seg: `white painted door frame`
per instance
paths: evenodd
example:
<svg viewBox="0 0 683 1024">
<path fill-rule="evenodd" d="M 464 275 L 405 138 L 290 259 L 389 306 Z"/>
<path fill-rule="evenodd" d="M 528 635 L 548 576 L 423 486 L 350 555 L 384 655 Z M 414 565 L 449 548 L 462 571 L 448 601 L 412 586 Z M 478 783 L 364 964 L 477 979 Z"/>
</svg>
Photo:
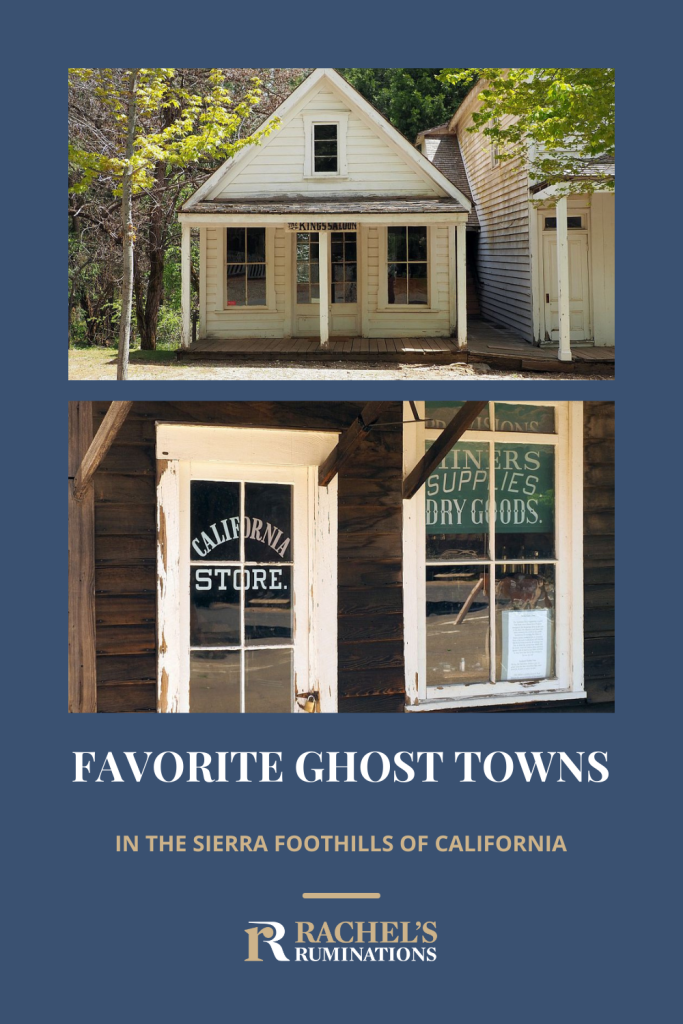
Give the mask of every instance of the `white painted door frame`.
<svg viewBox="0 0 683 1024">
<path fill-rule="evenodd" d="M 295 602 L 294 677 L 296 683 L 292 711 L 302 710 L 295 694 L 317 692 L 319 710 L 325 714 L 337 712 L 337 478 L 326 488 L 318 487 L 318 467 L 338 443 L 338 433 L 157 424 L 157 474 L 158 712 L 190 712 L 189 652 L 190 514 L 190 483 L 192 479 L 290 483 L 294 489 L 293 529 L 294 533 L 294 580 Z"/>
</svg>

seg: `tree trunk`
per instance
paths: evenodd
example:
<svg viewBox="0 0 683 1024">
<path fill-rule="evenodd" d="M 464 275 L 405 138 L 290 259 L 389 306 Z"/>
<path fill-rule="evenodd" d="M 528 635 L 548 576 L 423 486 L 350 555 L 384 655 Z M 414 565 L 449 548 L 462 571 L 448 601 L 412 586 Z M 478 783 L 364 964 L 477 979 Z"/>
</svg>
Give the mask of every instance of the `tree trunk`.
<svg viewBox="0 0 683 1024">
<path fill-rule="evenodd" d="M 145 306 L 142 323 L 138 315 L 138 326 L 141 338 L 141 349 L 154 350 L 156 346 L 159 311 L 163 300 L 164 273 L 165 265 L 166 225 L 167 213 L 162 196 L 155 195 L 156 188 L 163 190 L 166 180 L 166 162 L 158 162 L 155 169 L 155 187 L 152 191 L 152 200 L 154 204 L 150 216 L 148 242 L 149 273 Z"/>
<path fill-rule="evenodd" d="M 124 380 L 128 379 L 128 371 L 133 290 L 134 232 L 132 215 L 133 163 L 136 119 L 137 92 L 140 69 L 131 69 L 127 117 L 126 164 L 123 176 L 122 203 L 123 273 L 121 314 L 117 368 L 117 380 Z"/>
</svg>

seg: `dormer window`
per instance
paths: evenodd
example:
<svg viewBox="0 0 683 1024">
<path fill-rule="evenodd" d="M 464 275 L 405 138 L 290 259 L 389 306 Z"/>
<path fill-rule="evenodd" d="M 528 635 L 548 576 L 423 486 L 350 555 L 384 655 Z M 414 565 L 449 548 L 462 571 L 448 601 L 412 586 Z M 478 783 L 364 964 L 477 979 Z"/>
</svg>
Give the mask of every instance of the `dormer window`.
<svg viewBox="0 0 683 1024">
<path fill-rule="evenodd" d="M 314 136 L 313 142 L 314 150 L 314 174 L 338 174 L 339 168 L 338 137 L 339 126 L 335 124 L 315 124 L 313 128 Z"/>
<path fill-rule="evenodd" d="M 347 174 L 346 141 L 348 122 L 348 114 L 334 114 L 330 116 L 304 115 L 305 133 L 305 161 L 304 176 L 311 179 L 326 178 L 345 178 Z"/>
</svg>

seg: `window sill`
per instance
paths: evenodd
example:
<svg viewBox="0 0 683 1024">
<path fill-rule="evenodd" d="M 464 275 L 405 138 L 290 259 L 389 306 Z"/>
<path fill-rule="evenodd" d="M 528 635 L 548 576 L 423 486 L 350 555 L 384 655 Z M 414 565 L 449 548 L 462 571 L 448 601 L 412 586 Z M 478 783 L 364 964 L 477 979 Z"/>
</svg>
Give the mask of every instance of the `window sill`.
<svg viewBox="0 0 683 1024">
<path fill-rule="evenodd" d="M 515 694 L 483 696 L 470 698 L 456 698 L 428 699 L 416 705 L 406 705 L 405 711 L 410 713 L 477 707 L 484 707 L 556 701 L 581 700 L 587 699 L 587 694 L 584 690 L 578 691 L 545 691 L 526 692 Z"/>
<path fill-rule="evenodd" d="M 338 180 L 342 181 L 349 180 L 349 176 L 345 174 L 320 173 L 318 174 L 304 174 L 303 179 L 307 181 L 324 180 Z"/>
<path fill-rule="evenodd" d="M 393 313 L 399 311 L 403 313 L 409 313 L 413 314 L 424 313 L 432 313 L 443 312 L 439 308 L 431 306 L 401 304 L 397 303 L 392 305 L 377 305 L 377 313 Z"/>
</svg>

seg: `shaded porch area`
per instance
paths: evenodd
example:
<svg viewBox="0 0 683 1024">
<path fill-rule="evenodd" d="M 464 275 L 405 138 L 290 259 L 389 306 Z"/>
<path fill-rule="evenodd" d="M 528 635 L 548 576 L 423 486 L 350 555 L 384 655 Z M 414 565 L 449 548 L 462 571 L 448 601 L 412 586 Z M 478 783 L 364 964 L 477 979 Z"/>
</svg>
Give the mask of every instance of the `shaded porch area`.
<svg viewBox="0 0 683 1024">
<path fill-rule="evenodd" d="M 424 337 L 371 339 L 358 337 L 348 338 L 330 338 L 327 348 L 320 348 L 320 339 L 207 339 L 196 341 L 188 348 L 177 351 L 177 358 L 182 361 L 227 362 L 237 363 L 252 361 L 319 362 L 367 362 L 434 365 L 454 363 L 486 364 L 493 368 L 513 371 L 548 372 L 581 375 L 599 374 L 610 375 L 614 372 L 614 348 L 572 347 L 572 362 L 559 361 L 559 345 L 537 348 L 507 330 L 482 319 L 472 319 L 468 326 L 468 351 L 458 350 L 457 339 Z"/>
</svg>

